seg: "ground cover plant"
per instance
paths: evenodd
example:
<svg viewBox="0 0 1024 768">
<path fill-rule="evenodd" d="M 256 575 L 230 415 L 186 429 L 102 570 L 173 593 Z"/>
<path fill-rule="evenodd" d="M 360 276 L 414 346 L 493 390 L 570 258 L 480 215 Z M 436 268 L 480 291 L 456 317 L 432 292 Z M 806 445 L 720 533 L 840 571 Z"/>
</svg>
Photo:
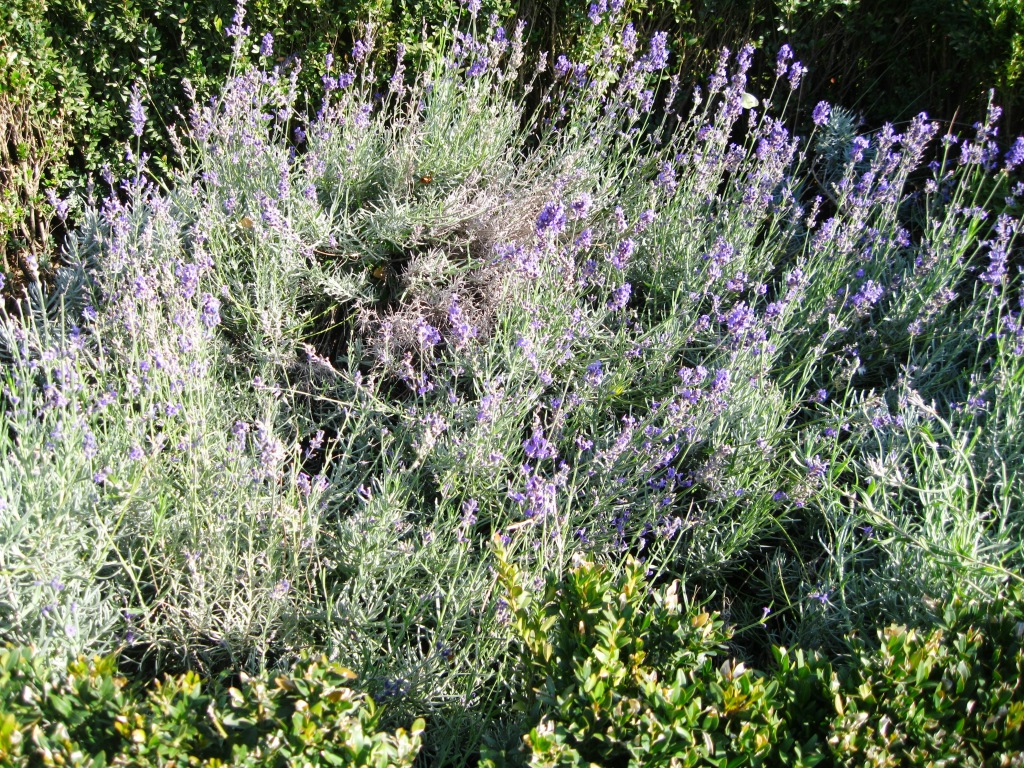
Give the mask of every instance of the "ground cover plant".
<svg viewBox="0 0 1024 768">
<path fill-rule="evenodd" d="M 374 702 L 360 722 L 386 755 L 423 739 L 420 761 L 433 765 L 507 760 L 647 759 L 672 743 L 621 731 L 601 753 L 602 722 L 558 696 L 577 674 L 585 692 L 595 659 L 608 666 L 610 706 L 639 707 L 653 728 L 698 715 L 708 739 L 693 745 L 692 759 L 718 760 L 739 737 L 751 759 L 777 754 L 879 755 L 949 726 L 983 759 L 1020 745 L 1020 656 L 992 651 L 977 604 L 1002 599 L 995 637 L 1019 639 L 1021 406 L 1024 359 L 1018 241 L 1024 140 L 999 142 L 997 105 L 964 137 L 923 116 L 861 136 L 853 114 L 821 102 L 807 137 L 793 135 L 786 118 L 806 70 L 787 46 L 774 57 L 775 83 L 763 89 L 748 80 L 754 49 L 724 50 L 711 76 L 692 91 L 671 75 L 665 35 L 642 39 L 615 3 L 592 11 L 615 30 L 585 61 L 557 55 L 526 65 L 523 24 L 482 17 L 471 2 L 436 54 L 411 63 L 402 48 L 375 53 L 373 28 L 323 64 L 324 99 L 314 110 L 299 109 L 300 61 L 277 62 L 272 37 L 250 32 L 240 5 L 231 24 L 235 70 L 216 99 L 197 99 L 175 138 L 180 169 L 166 183 L 152 180 L 140 144 L 149 118 L 141 90 L 132 95 L 128 177 L 104 175 L 81 201 L 83 219 L 51 266 L 28 261 L 25 297 L 0 314 L 0 601 L 3 638 L 59 668 L 81 654 L 116 654 L 122 673 L 140 683 L 163 674 L 260 675 L 299 665 L 277 688 L 310 673 L 309 652 L 356 674 L 326 701 Z M 718 724 L 647 684 L 671 672 L 717 695 L 715 670 L 745 689 L 756 725 Z M 888 684 L 894 666 L 936 697 L 936 715 L 916 719 L 913 696 L 893 699 L 900 738 L 860 728 L 859 714 L 885 707 L 864 690 Z M 795 737 L 794 705 L 773 698 L 778 690 L 825 691 L 850 658 L 850 704 Z M 565 637 L 601 606 L 634 610 L 649 591 L 672 610 L 611 618 L 599 644 L 576 649 Z M 960 697 L 974 695 L 993 719 L 989 731 L 965 734 Z M 70 667 L 113 697 L 111 661 Z M 715 656 L 742 658 L 775 680 L 706 666 Z M 928 634 L 948 604 L 967 605 L 968 624 L 950 614 L 948 634 Z M 9 749 L 37 736 L 9 719 L 2 724 Z M 208 754 L 221 760 L 235 738 L 222 733 Z M 822 656 L 810 669 L 779 645 Z M 641 656 L 674 636 L 685 650 Z M 215 692 L 202 706 L 234 706 L 230 693 Z M 696 608 L 676 611 L 681 588 Z M 165 684 L 195 691 L 192 677 Z"/>
</svg>

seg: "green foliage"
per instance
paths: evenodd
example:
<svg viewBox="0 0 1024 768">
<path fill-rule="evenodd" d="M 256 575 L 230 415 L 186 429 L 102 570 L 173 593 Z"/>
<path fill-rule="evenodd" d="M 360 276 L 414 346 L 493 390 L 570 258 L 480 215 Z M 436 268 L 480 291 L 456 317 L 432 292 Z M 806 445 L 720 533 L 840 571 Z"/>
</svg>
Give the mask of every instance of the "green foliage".
<svg viewBox="0 0 1024 768">
<path fill-rule="evenodd" d="M 531 767 L 610 765 L 640 766 L 751 765 L 928 765 L 956 754 L 963 765 L 1011 765 L 1024 747 L 1024 702 L 1018 689 L 1024 673 L 1022 594 L 1018 587 L 991 605 L 958 602 L 945 609 L 943 627 L 925 632 L 894 626 L 879 631 L 877 647 L 853 638 L 856 654 L 837 671 L 819 656 L 773 647 L 775 670 L 763 674 L 726 655 L 731 632 L 719 616 L 682 602 L 678 583 L 652 590 L 637 562 L 627 562 L 620 573 L 585 562 L 559 579 L 549 575 L 542 591 L 532 592 L 499 543 L 495 548 L 499 584 L 509 604 L 513 628 L 522 645 L 526 692 L 519 710 L 529 731 L 523 737 Z M 486 755 L 490 767 L 511 762 L 516 756 L 494 747 Z"/>
<path fill-rule="evenodd" d="M 924 632 L 895 626 L 878 631 L 878 648 L 858 641 L 854 658 L 841 678 L 835 698 L 836 711 L 828 741 L 840 765 L 900 766 L 935 765 L 937 760 L 956 754 L 962 765 L 1015 765 L 1024 753 L 1024 699 L 1020 687 L 1024 676 L 1024 651 L 1020 642 L 1024 633 L 1024 602 L 1018 586 L 1008 595 L 988 604 L 959 602 L 946 607 L 941 626 Z"/>
<path fill-rule="evenodd" d="M 222 765 L 265 766 L 280 765 L 411 766 L 419 749 L 423 720 L 414 722 L 410 731 L 378 732 L 379 711 L 373 702 L 347 685 L 355 675 L 339 665 L 304 657 L 291 672 L 268 679 L 243 678 L 238 687 L 218 688 L 212 694 L 194 672 L 157 681 L 145 691 L 134 687 L 118 674 L 116 656 L 79 658 L 60 676 L 49 671 L 44 658 L 24 647 L 0 651 L 0 762 L 4 765 L 170 765 Z"/>
<path fill-rule="evenodd" d="M 50 238 L 50 211 L 45 202 L 44 188 L 55 186 L 67 176 L 68 168 L 65 161 L 74 143 L 73 126 L 84 114 L 84 83 L 81 76 L 68 71 L 53 43 L 50 31 L 40 15 L 41 4 L 30 0 L 12 0 L 0 3 L 0 168 L 0 261 L 8 274 L 22 268 L 20 253 L 40 248 L 45 251 Z"/>
<path fill-rule="evenodd" d="M 731 633 L 720 616 L 686 605 L 677 581 L 665 588 L 651 590 L 639 562 L 626 562 L 620 575 L 587 562 L 574 567 L 561 582 L 549 576 L 542 594 L 534 595 L 524 584 L 518 568 L 508 560 L 501 546 L 496 547 L 498 578 L 512 614 L 513 626 L 523 645 L 526 678 L 535 698 L 524 713 L 533 726 L 523 739 L 530 751 L 530 766 L 585 766 L 593 763 L 638 766 L 685 766 L 705 764 L 758 765 L 770 754 L 798 756 L 805 750 L 790 737 L 787 724 L 778 708 L 780 683 L 728 658 L 726 652 Z M 501 764 L 506 757 L 496 751 L 488 756 L 492 765 Z"/>
</svg>

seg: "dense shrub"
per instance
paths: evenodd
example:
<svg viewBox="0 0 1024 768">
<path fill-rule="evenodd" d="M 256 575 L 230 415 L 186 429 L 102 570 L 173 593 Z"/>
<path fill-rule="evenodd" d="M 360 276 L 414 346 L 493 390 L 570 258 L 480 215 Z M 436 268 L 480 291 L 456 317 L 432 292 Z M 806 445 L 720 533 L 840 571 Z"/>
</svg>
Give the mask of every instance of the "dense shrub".
<svg viewBox="0 0 1024 768">
<path fill-rule="evenodd" d="M 0 650 L 0 762 L 6 766 L 33 765 L 238 765 L 242 766 L 321 765 L 365 766 L 371 768 L 411 766 L 419 748 L 423 722 L 416 721 L 408 733 L 400 728 L 392 734 L 378 731 L 379 711 L 372 701 L 347 686 L 355 673 L 325 659 L 300 661 L 291 671 L 266 680 L 243 676 L 237 686 L 218 686 L 212 693 L 193 672 L 162 679 L 142 690 L 117 673 L 115 656 L 77 659 L 64 674 L 53 675 L 46 661 L 28 648 Z"/>
<path fill-rule="evenodd" d="M 645 568 L 711 595 L 730 623 L 765 626 L 730 641 L 752 662 L 784 643 L 837 660 L 891 622 L 927 627 L 938 602 L 996 596 L 1021 565 L 1024 348 L 1017 258 L 1024 140 L 1007 153 L 996 141 L 997 106 L 963 139 L 921 114 L 907 126 L 861 135 L 848 112 L 819 103 L 805 140 L 783 119 L 799 96 L 804 67 L 787 48 L 773 58 L 774 85 L 752 85 L 753 48 L 722 54 L 698 93 L 671 77 L 666 35 L 644 41 L 620 13 L 598 14 L 613 34 L 587 57 L 526 61 L 525 30 L 466 12 L 472 33 L 451 31 L 437 50 L 374 57 L 368 37 L 325 64 L 324 99 L 304 107 L 297 66 L 264 50 L 256 67 L 240 53 L 254 43 L 242 25 L 230 30 L 239 57 L 216 99 L 193 101 L 173 173 L 153 179 L 141 148 L 153 115 L 141 91 L 129 98 L 128 175 L 93 188 L 49 280 L 29 272 L 23 296 L 0 314 L 0 531 L 2 639 L 37 646 L 56 668 L 79 655 L 117 651 L 133 676 L 189 668 L 214 679 L 225 669 L 257 674 L 313 648 L 357 671 L 359 688 L 386 707 L 384 726 L 425 718 L 423 762 L 471 764 L 482 746 L 518 741 L 520 721 L 510 715 L 528 689 L 506 597 L 495 586 L 490 538 L 501 537 L 528 585 L 562 578 L 580 557 L 607 564 L 642 556 Z M 795 725 L 758 704 L 747 730 L 783 745 Z M 623 647 L 647 632 L 638 616 Z"/>
<path fill-rule="evenodd" d="M 1024 699 L 1019 688 L 1024 675 L 1024 595 L 1018 585 L 992 604 L 954 602 L 946 608 L 940 627 L 917 631 L 894 625 L 879 631 L 875 642 L 855 641 L 856 653 L 834 670 L 818 656 L 774 647 L 774 669 L 760 673 L 729 656 L 730 633 L 719 616 L 689 603 L 678 582 L 653 591 L 637 562 L 626 563 L 619 573 L 587 562 L 574 567 L 560 580 L 550 575 L 542 591 L 532 588 L 497 546 L 498 576 L 522 650 L 527 689 L 519 700 L 528 731 L 523 739 L 531 767 L 604 765 L 657 766 L 724 765 L 818 765 L 882 766 L 935 765 L 952 758 L 964 766 L 1020 766 L 1024 748 Z M 518 761 L 518 751 L 492 747 L 484 764 L 494 766 Z"/>
<path fill-rule="evenodd" d="M 19 282 L 24 263 L 21 254 L 30 253 L 36 261 L 50 249 L 52 209 L 46 202 L 46 191 L 52 192 L 67 178 L 69 171 L 66 161 L 75 140 L 75 124 L 84 117 L 83 78 L 66 69 L 44 26 L 35 15 L 34 3 L 13 1 L 0 4 L 0 46 L 3 50 L 0 72 L 0 228 L 0 257 L 5 273 Z"/>
</svg>

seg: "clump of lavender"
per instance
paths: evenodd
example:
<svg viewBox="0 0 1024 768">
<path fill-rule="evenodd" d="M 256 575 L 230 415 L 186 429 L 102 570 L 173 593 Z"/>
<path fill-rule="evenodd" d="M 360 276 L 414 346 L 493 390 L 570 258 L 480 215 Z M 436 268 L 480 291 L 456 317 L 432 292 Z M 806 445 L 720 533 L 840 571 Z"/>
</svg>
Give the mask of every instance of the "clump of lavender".
<svg viewBox="0 0 1024 768">
<path fill-rule="evenodd" d="M 235 10 L 236 70 L 216 99 L 193 108 L 180 174 L 167 190 L 139 175 L 87 210 L 65 253 L 55 296 L 30 296 L 20 313 L 0 314 L 0 539 L 15 606 L 3 640 L 43 642 L 56 655 L 109 649 L 129 636 L 144 650 L 182 649 L 181 664 L 254 667 L 312 645 L 377 682 L 395 708 L 419 706 L 482 720 L 510 703 L 500 680 L 514 679 L 508 625 L 496 614 L 487 537 L 498 536 L 536 578 L 566 569 L 578 554 L 614 562 L 628 552 L 711 593 L 727 588 L 738 616 L 773 604 L 780 632 L 825 646 L 843 629 L 914 616 L 928 597 L 994 589 L 995 575 L 1017 562 L 1012 538 L 1018 530 L 1022 356 L 1018 215 L 998 201 L 1017 194 L 1017 143 L 997 148 L 993 111 L 964 149 L 925 116 L 862 136 L 852 114 L 829 104 L 813 108 L 814 140 L 794 135 L 775 105 L 810 76 L 785 47 L 776 60 L 777 86 L 750 107 L 752 48 L 723 52 L 711 77 L 686 105 L 669 73 L 667 38 L 657 33 L 645 45 L 630 24 L 585 61 L 555 56 L 553 84 L 543 99 L 527 101 L 516 85 L 524 58 L 524 28 L 479 18 L 479 4 L 465 4 L 478 32 L 459 32 L 417 72 L 405 73 L 402 52 L 387 89 L 377 92 L 371 36 L 327 61 L 323 99 L 312 115 L 297 110 L 298 64 L 243 64 L 244 5 Z M 594 3 L 600 24 L 618 23 L 621 3 Z M 145 132 L 140 94 L 129 116 Z"/>
</svg>

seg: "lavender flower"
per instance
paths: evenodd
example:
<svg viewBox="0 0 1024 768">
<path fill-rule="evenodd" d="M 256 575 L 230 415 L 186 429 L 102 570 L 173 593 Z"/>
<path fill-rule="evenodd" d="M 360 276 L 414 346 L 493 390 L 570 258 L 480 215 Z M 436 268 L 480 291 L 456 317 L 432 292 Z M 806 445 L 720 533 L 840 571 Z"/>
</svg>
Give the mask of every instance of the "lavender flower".
<svg viewBox="0 0 1024 768">
<path fill-rule="evenodd" d="M 537 460 L 547 459 L 556 457 L 557 453 L 553 444 L 545 438 L 542 432 L 535 428 L 532 436 L 523 442 L 523 449 L 525 454 L 530 458 Z"/>
<path fill-rule="evenodd" d="M 665 68 L 668 63 L 667 36 L 667 32 L 655 32 L 651 39 L 649 49 L 641 63 L 642 68 L 649 72 L 657 71 Z"/>
<path fill-rule="evenodd" d="M 271 592 L 271 598 L 275 600 L 282 600 L 286 597 L 290 590 L 290 582 L 286 579 L 281 579 L 274 587 Z"/>
<path fill-rule="evenodd" d="M 860 290 L 851 297 L 851 302 L 857 309 L 865 309 L 869 308 L 878 302 L 884 294 L 884 289 L 872 280 L 868 280 L 861 286 Z"/>
<path fill-rule="evenodd" d="M 466 72 L 467 76 L 471 78 L 483 75 L 487 70 L 489 63 L 489 59 L 486 57 L 481 57 L 473 62 L 473 63 Z"/>
<path fill-rule="evenodd" d="M 526 478 L 525 487 L 525 493 L 516 491 L 509 494 L 510 498 L 524 508 L 524 516 L 528 519 L 542 519 L 553 515 L 556 511 L 556 501 L 557 488 L 555 484 L 538 473 L 532 470 L 529 465 L 524 465 L 521 471 Z"/>
<path fill-rule="evenodd" d="M 442 338 L 437 328 L 428 323 L 425 319 L 421 318 L 416 326 L 418 339 L 421 345 L 429 349 L 440 343 Z"/>
<path fill-rule="evenodd" d="M 678 184 L 674 167 L 669 162 L 663 162 L 660 168 L 660 171 L 655 183 L 656 186 L 664 190 L 670 195 L 676 191 Z"/>
<path fill-rule="evenodd" d="M 809 594 L 808 597 L 819 602 L 823 607 L 829 603 L 830 594 L 829 591 L 819 588 Z"/>
<path fill-rule="evenodd" d="M 610 260 L 612 264 L 616 269 L 621 270 L 625 269 L 635 250 L 635 241 L 630 238 L 626 238 L 619 243 L 614 254 Z"/>
<path fill-rule="evenodd" d="M 724 368 L 719 368 L 716 373 L 712 383 L 711 390 L 713 394 L 720 395 L 728 391 L 731 386 L 731 378 L 729 370 Z"/>
<path fill-rule="evenodd" d="M 821 101 L 816 106 L 813 112 L 812 118 L 815 125 L 819 126 L 823 126 L 827 124 L 829 120 L 831 112 L 831 107 L 827 101 Z"/>
<path fill-rule="evenodd" d="M 211 294 L 205 293 L 202 298 L 202 313 L 201 318 L 203 325 L 210 329 L 221 323 L 220 312 L 221 302 Z"/>
<path fill-rule="evenodd" d="M 472 325 L 466 321 L 459 305 L 457 297 L 453 297 L 448 310 L 448 320 L 456 340 L 456 348 L 460 349 L 466 346 L 471 339 L 476 337 L 477 333 L 477 329 Z"/>
<path fill-rule="evenodd" d="M 545 204 L 537 218 L 535 229 L 537 236 L 542 239 L 554 239 L 566 229 L 566 215 L 564 206 L 557 202 L 551 201 Z"/>
<path fill-rule="evenodd" d="M 777 55 L 775 72 L 777 78 L 781 78 L 785 76 L 787 72 L 789 63 L 793 57 L 793 52 L 791 48 L 788 44 L 783 44 L 779 50 Z"/>
<path fill-rule="evenodd" d="M 795 91 L 799 88 L 803 75 L 807 73 L 807 69 L 799 62 L 794 62 L 790 68 L 788 77 L 791 90 Z"/>
<path fill-rule="evenodd" d="M 714 249 L 709 253 L 704 255 L 704 260 L 710 261 L 709 270 L 709 274 L 712 279 L 718 279 L 722 274 L 722 267 L 728 264 L 732 259 L 735 254 L 735 250 L 733 246 L 726 241 L 724 237 L 718 237 L 715 243 Z"/>
<path fill-rule="evenodd" d="M 461 543 L 468 543 L 469 540 L 466 534 L 475 524 L 477 520 L 478 502 L 474 499 L 470 498 L 463 502 L 462 509 L 462 517 L 458 529 L 457 540 Z"/>
<path fill-rule="evenodd" d="M 1000 214 L 996 224 L 997 237 L 984 243 L 989 248 L 989 263 L 985 272 L 981 275 L 980 280 L 991 286 L 999 285 L 1004 281 L 1008 273 L 1007 262 L 1011 237 L 1014 230 L 1013 220 L 1008 214 Z"/>
<path fill-rule="evenodd" d="M 251 30 L 249 27 L 242 27 L 246 13 L 245 0 L 238 0 L 232 22 L 227 31 L 227 36 L 242 39 L 248 36 Z"/>
<path fill-rule="evenodd" d="M 133 135 L 137 137 L 141 137 L 144 131 L 146 122 L 146 115 L 142 104 L 139 86 L 136 84 L 132 87 L 129 105 L 129 112 Z"/>
<path fill-rule="evenodd" d="M 71 202 L 70 199 L 63 199 L 59 198 L 53 189 L 48 189 L 46 193 L 47 198 L 54 210 L 55 215 L 63 222 L 66 222 Z M 2 289 L 2 283 L 0 283 L 0 289 Z"/>
<path fill-rule="evenodd" d="M 745 302 L 740 302 L 726 315 L 726 322 L 727 328 L 730 334 L 740 339 L 745 338 L 754 326 L 756 318 L 752 310 L 747 306 Z"/>
<path fill-rule="evenodd" d="M 1018 136 L 1010 150 L 1006 153 L 1005 166 L 1007 170 L 1012 170 L 1024 162 L 1024 136 Z"/>
<path fill-rule="evenodd" d="M 260 56 L 270 58 L 273 54 L 274 36 L 268 32 L 263 37 L 261 41 Z"/>
<path fill-rule="evenodd" d="M 616 224 L 616 228 L 619 233 L 625 232 L 628 226 L 623 207 L 621 206 L 615 206 L 614 213 Z"/>
<path fill-rule="evenodd" d="M 634 226 L 634 233 L 641 233 L 649 227 L 656 219 L 657 215 L 653 209 L 646 209 L 639 216 Z"/>
<path fill-rule="evenodd" d="M 725 86 L 727 82 L 727 70 L 729 59 L 731 52 L 729 48 L 723 47 L 719 53 L 719 58 L 714 73 L 709 79 L 709 97 L 721 91 Z"/>
<path fill-rule="evenodd" d="M 570 207 L 575 218 L 580 219 L 584 219 L 590 214 L 593 204 L 593 197 L 588 193 L 583 193 L 577 200 L 571 203 Z"/>
<path fill-rule="evenodd" d="M 396 50 L 396 66 L 393 74 L 389 81 L 389 92 L 399 94 L 405 92 L 404 77 L 405 67 L 404 60 L 406 49 L 404 44 L 399 43 Z"/>
<path fill-rule="evenodd" d="M 627 56 L 631 57 L 635 54 L 637 47 L 637 33 L 632 23 L 627 23 L 623 30 L 621 40 L 623 48 Z"/>
<path fill-rule="evenodd" d="M 826 474 L 829 466 L 827 462 L 821 460 L 819 455 L 815 455 L 814 457 L 805 459 L 805 465 L 808 471 L 808 476 L 817 479 L 823 478 Z"/>
<path fill-rule="evenodd" d="M 181 294 L 186 300 L 190 300 L 194 296 L 199 284 L 199 266 L 195 264 L 179 262 L 175 270 L 175 275 L 178 277 L 181 284 Z"/>
<path fill-rule="evenodd" d="M 90 459 L 95 457 L 98 453 L 98 445 L 94 434 L 91 430 L 86 429 L 83 434 L 82 440 L 83 452 L 86 457 Z"/>
<path fill-rule="evenodd" d="M 607 304 L 607 308 L 612 311 L 619 311 L 625 309 L 628 304 L 631 294 L 631 283 L 624 283 L 614 291 L 611 298 Z"/>
<path fill-rule="evenodd" d="M 266 422 L 258 424 L 256 437 L 258 453 L 259 467 L 256 474 L 257 479 L 271 478 L 275 476 L 281 464 L 287 456 L 287 451 L 282 441 L 274 434 L 272 425 Z"/>
<path fill-rule="evenodd" d="M 322 447 L 325 435 L 324 430 L 320 429 L 316 433 L 310 440 L 305 454 L 305 458 L 308 459 L 315 455 L 320 449 Z"/>
<path fill-rule="evenodd" d="M 361 63 L 366 59 L 370 52 L 372 44 L 372 40 L 368 35 L 366 39 L 360 39 L 356 41 L 353 47 L 352 54 L 353 60 L 357 63 Z"/>
</svg>

